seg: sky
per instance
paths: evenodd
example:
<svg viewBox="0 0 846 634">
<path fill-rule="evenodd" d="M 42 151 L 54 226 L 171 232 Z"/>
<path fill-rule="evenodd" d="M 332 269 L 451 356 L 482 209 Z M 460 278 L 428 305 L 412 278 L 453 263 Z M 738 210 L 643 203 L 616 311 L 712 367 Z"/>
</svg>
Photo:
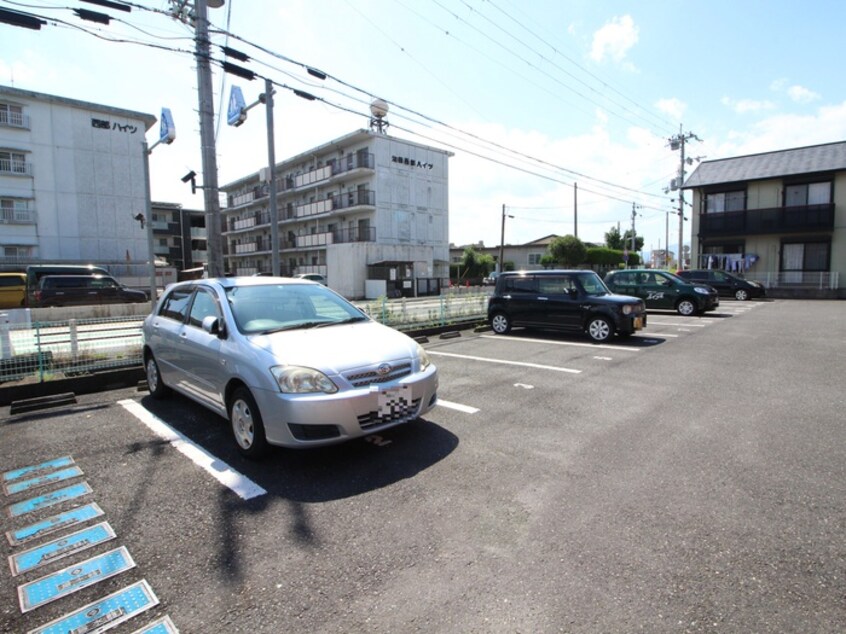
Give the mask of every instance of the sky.
<svg viewBox="0 0 846 634">
<path fill-rule="evenodd" d="M 248 104 L 257 100 L 267 77 L 276 84 L 274 149 L 277 162 L 369 125 L 369 102 L 377 97 L 389 102 L 388 134 L 454 152 L 449 164 L 449 242 L 500 245 L 504 205 L 506 244 L 521 244 L 553 234 L 577 234 L 583 241 L 603 243 L 607 230 L 635 228 L 647 252 L 667 246 L 677 253 L 679 193 L 668 188 L 680 169 L 680 152 L 670 148 L 671 137 L 685 136 L 686 178 L 701 161 L 846 140 L 846 85 L 840 65 L 846 54 L 846 4 L 839 0 L 709 0 L 604 0 L 227 0 L 221 8 L 210 8 L 218 180 L 223 186 L 267 165 L 267 132 L 263 105 L 251 110 L 243 126 L 228 126 L 225 114 L 232 85 L 240 87 Z M 178 134 L 174 143 L 156 147 L 150 157 L 152 199 L 201 210 L 204 198 L 179 179 L 189 171 L 202 172 L 193 28 L 168 14 L 174 3 L 163 0 L 137 0 L 129 14 L 76 0 L 0 0 L 0 8 L 38 15 L 48 21 L 38 32 L 0 23 L 0 84 L 152 114 L 170 108 Z M 253 82 L 221 71 L 223 45 L 248 54 L 249 62 L 232 61 L 259 74 Z M 109 26 L 79 19 L 73 9 L 105 12 L 112 16 Z M 328 75 L 321 81 L 305 72 L 310 66 Z M 158 139 L 158 124 L 146 133 L 150 145 Z M 292 88 L 319 97 L 313 101 L 297 97 Z M 682 225 L 685 244 L 690 241 L 690 222 Z"/>
</svg>

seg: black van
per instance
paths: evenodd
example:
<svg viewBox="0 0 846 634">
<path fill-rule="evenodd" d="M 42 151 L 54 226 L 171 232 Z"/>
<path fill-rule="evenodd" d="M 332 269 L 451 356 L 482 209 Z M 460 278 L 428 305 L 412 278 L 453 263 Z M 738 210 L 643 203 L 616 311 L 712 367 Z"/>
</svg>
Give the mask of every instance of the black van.
<svg viewBox="0 0 846 634">
<path fill-rule="evenodd" d="M 81 265 L 46 264 L 42 265 L 27 265 L 26 272 L 27 302 L 29 306 L 36 306 L 35 301 L 35 292 L 39 287 L 39 282 L 43 276 L 52 275 L 110 275 L 107 269 L 92 265 Z"/>
<path fill-rule="evenodd" d="M 488 303 L 488 320 L 495 334 L 506 334 L 515 326 L 585 333 L 595 342 L 606 342 L 616 334 L 627 336 L 645 327 L 647 318 L 644 301 L 636 297 L 612 294 L 597 274 L 589 270 L 539 270 L 540 271 L 504 272 L 497 277 L 495 289 Z"/>
<path fill-rule="evenodd" d="M 55 306 L 68 306 L 127 303 L 140 303 L 148 301 L 147 294 L 142 291 L 126 288 L 109 275 L 46 275 L 41 278 L 34 295 L 34 306 L 44 307 Z"/>
</svg>

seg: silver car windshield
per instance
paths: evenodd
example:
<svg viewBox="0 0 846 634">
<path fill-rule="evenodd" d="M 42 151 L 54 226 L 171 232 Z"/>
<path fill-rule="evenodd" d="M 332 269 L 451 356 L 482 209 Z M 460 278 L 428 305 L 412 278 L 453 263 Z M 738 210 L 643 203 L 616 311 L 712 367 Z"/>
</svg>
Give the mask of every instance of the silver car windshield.
<svg viewBox="0 0 846 634">
<path fill-rule="evenodd" d="M 586 294 L 590 296 L 598 296 L 610 294 L 610 291 L 599 276 L 593 272 L 589 272 L 587 273 L 579 274 L 578 279 Z"/>
<path fill-rule="evenodd" d="M 344 299 L 320 284 L 267 284 L 259 285 L 238 286 L 227 289 L 227 296 L 238 330 L 245 334 L 264 334 L 291 329 L 323 327 L 369 319 L 364 313 Z"/>
</svg>

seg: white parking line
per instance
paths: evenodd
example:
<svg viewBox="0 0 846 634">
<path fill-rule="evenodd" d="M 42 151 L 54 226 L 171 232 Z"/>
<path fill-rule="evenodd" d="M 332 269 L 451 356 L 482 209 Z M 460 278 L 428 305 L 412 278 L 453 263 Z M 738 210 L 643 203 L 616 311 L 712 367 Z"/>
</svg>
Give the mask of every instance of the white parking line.
<svg viewBox="0 0 846 634">
<path fill-rule="evenodd" d="M 528 342 L 555 345 L 581 347 L 587 347 L 595 349 L 604 349 L 630 351 L 638 353 L 641 349 L 622 346 L 618 346 L 602 344 L 586 343 L 567 341 L 549 340 L 545 340 L 517 337 L 513 337 L 502 335 L 481 335 L 480 338 L 486 338 L 510 341 Z M 644 334 L 642 331 L 640 334 Z"/>
<path fill-rule="evenodd" d="M 511 365 L 569 373 L 578 374 L 582 371 L 573 369 L 522 362 L 504 360 L 442 352 L 440 351 L 427 350 L 427 354 L 457 358 L 497 364 Z"/>
<path fill-rule="evenodd" d="M 205 450 L 152 414 L 138 402 L 129 399 L 117 402 L 129 412 L 135 416 L 158 436 L 167 441 L 179 451 L 221 483 L 245 500 L 264 495 L 268 492 L 245 476 L 241 474 L 222 461 Z"/>
<path fill-rule="evenodd" d="M 652 332 L 651 331 L 643 334 L 649 337 L 663 337 L 676 338 L 680 336 L 677 334 L 660 333 Z"/>
<path fill-rule="evenodd" d="M 472 414 L 478 413 L 480 410 L 477 408 L 447 401 L 438 398 L 437 405 L 448 408 L 465 413 Z"/>
<path fill-rule="evenodd" d="M 699 327 L 703 328 L 709 326 L 714 322 L 702 323 L 691 323 L 661 322 L 657 322 L 650 320 L 649 322 L 649 326 L 658 325 L 658 326 L 681 327 Z"/>
</svg>

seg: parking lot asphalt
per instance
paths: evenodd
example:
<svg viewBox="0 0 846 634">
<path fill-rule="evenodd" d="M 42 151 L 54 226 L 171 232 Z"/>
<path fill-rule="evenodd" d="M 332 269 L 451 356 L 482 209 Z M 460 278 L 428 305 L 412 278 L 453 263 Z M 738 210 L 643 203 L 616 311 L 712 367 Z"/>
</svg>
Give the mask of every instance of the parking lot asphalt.
<svg viewBox="0 0 846 634">
<path fill-rule="evenodd" d="M 440 404 L 422 420 L 337 447 L 309 451 L 277 450 L 260 463 L 247 462 L 236 453 L 224 420 L 181 397 L 155 402 L 145 391 L 122 389 L 81 396 L 74 405 L 14 416 L 0 409 L 0 470 L 3 474 L 2 551 L 10 564 L 0 571 L 0 632 L 27 632 L 75 614 L 117 634 L 131 633 L 166 616 L 179 632 L 846 632 L 846 440 L 843 377 L 846 372 L 846 303 L 833 301 L 727 301 L 703 318 L 653 311 L 645 331 L 601 347 L 579 337 L 515 329 L 509 336 L 467 332 L 424 344 L 440 371 Z M 100 514 L 20 543 L 11 542 L 40 521 L 84 511 Z M 146 599 L 117 608 L 101 600 L 145 581 Z M 41 473 L 16 471 L 58 459 Z M 110 577 L 105 557 L 124 557 Z"/>
</svg>

